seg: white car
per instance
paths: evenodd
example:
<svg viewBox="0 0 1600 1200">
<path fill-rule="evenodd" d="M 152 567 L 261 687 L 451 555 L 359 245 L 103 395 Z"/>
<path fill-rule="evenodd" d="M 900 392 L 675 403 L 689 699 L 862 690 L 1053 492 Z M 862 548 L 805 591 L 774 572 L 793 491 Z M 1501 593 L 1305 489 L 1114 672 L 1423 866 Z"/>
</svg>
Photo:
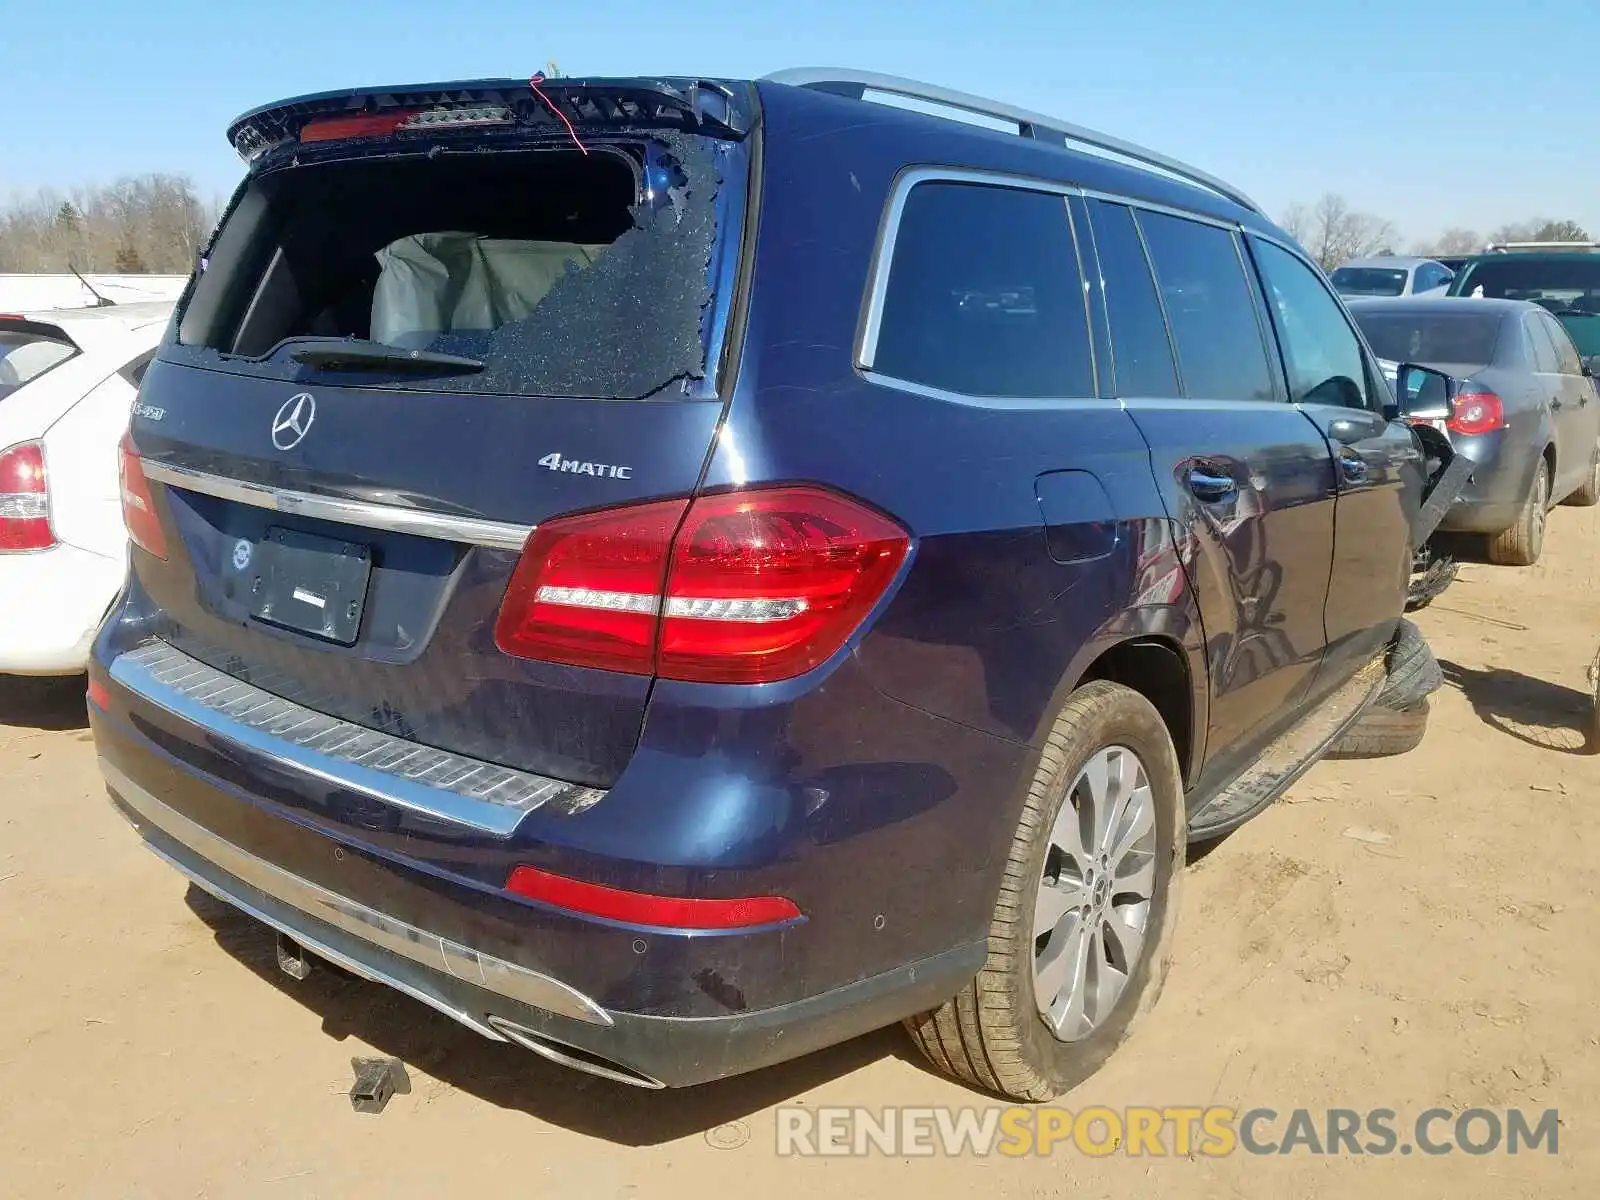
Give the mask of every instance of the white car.
<svg viewBox="0 0 1600 1200">
<path fill-rule="evenodd" d="M 0 315 L 0 674 L 72 674 L 84 670 L 94 633 L 123 585 L 127 562 L 126 535 L 120 502 L 119 449 L 143 373 L 166 329 L 174 305 L 162 302 Z"/>
</svg>

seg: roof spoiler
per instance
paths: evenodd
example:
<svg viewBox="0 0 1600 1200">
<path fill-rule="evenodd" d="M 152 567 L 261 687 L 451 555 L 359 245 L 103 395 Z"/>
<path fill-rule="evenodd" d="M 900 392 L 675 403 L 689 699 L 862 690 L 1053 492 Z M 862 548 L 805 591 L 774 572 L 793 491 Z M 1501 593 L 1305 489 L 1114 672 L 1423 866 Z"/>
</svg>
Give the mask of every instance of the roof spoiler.
<svg viewBox="0 0 1600 1200">
<path fill-rule="evenodd" d="M 281 101 L 245 113 L 231 122 L 226 135 L 240 157 L 252 166 L 271 150 L 300 141 L 304 128 L 312 122 L 347 121 L 353 130 L 362 127 L 362 118 L 418 116 L 407 127 L 427 136 L 448 132 L 450 126 L 502 125 L 521 129 L 547 127 L 551 133 L 565 137 L 564 120 L 575 125 L 672 128 L 734 140 L 744 137 L 754 122 L 754 106 L 744 89 L 715 81 L 693 78 L 559 79 L 540 79 L 537 93 L 528 79 L 505 79 L 326 92 Z M 497 114 L 493 122 L 482 119 L 488 109 Z M 452 115 L 464 115 L 471 119 L 451 122 Z"/>
</svg>

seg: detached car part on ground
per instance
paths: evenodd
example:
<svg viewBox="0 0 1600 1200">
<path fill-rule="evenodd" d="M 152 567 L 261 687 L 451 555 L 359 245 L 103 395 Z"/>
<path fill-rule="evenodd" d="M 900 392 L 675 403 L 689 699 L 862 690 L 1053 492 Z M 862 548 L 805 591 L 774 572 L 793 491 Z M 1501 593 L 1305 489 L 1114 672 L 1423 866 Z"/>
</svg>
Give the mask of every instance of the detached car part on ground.
<svg viewBox="0 0 1600 1200">
<path fill-rule="evenodd" d="M 928 1056 L 959 1079 L 1022 1099 L 1054 1097 L 1097 1069 L 1160 992 L 1187 844 L 1220 836 L 1263 810 L 1329 750 L 1372 734 L 1385 708 L 1414 715 L 1437 676 L 1403 609 L 1433 466 L 1324 275 L 1235 188 L 1149 150 L 980 99 L 872 74 L 803 71 L 760 82 L 644 79 L 476 82 L 313 96 L 252 112 L 230 134 L 251 167 L 148 374 L 121 460 L 133 562 L 124 596 L 95 641 L 90 717 L 113 800 L 155 851 L 201 886 L 279 930 L 291 974 L 321 957 L 403 991 L 488 1037 L 639 1087 L 684 1086 L 748 1071 L 905 1019 Z M 868 100 L 883 91 L 1012 121 L 1010 136 Z"/>
</svg>

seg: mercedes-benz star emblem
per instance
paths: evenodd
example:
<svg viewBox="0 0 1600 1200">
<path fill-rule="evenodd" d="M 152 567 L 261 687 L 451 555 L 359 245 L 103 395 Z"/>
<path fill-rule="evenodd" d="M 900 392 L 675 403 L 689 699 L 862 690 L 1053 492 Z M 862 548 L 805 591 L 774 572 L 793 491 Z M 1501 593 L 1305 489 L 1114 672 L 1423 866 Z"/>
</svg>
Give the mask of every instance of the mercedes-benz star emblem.
<svg viewBox="0 0 1600 1200">
<path fill-rule="evenodd" d="M 302 441 L 309 431 L 315 419 L 316 407 L 314 397 L 309 393 L 302 392 L 293 396 L 280 407 L 272 422 L 271 433 L 274 446 L 283 452 L 292 449 Z"/>
</svg>

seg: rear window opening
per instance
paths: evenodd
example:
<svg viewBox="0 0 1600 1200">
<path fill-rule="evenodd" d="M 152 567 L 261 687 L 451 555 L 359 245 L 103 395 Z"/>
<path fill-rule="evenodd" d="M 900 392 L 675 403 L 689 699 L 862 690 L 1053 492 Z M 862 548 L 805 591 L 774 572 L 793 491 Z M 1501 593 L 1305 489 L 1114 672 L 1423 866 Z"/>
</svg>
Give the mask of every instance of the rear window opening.
<svg viewBox="0 0 1600 1200">
<path fill-rule="evenodd" d="M 273 169 L 247 183 L 220 232 L 182 318 L 177 342 L 163 356 L 204 360 L 199 364 L 296 380 L 333 371 L 344 384 L 506 394 L 639 398 L 705 375 L 718 227 L 719 162 L 705 139 L 673 134 L 638 142 L 472 152 L 384 153 L 365 147 L 362 155 Z"/>
<path fill-rule="evenodd" d="M 0 321 L 0 400 L 78 354 L 78 348 L 65 334 L 55 328 L 26 321 Z"/>
</svg>

